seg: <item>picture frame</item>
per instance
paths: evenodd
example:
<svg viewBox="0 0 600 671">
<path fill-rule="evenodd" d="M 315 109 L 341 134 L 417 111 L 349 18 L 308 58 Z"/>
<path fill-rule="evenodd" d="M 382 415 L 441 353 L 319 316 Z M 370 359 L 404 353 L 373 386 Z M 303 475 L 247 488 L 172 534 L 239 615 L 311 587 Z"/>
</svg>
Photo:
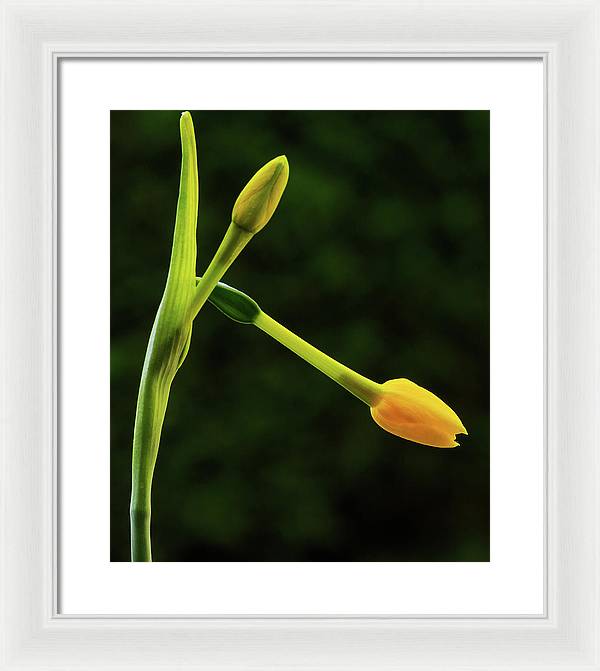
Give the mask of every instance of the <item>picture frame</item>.
<svg viewBox="0 0 600 671">
<path fill-rule="evenodd" d="M 598 433 L 599 381 L 598 352 L 600 284 L 597 273 L 599 202 L 597 194 L 600 153 L 599 141 L 600 7 L 593 0 L 489 1 L 475 4 L 459 0 L 442 3 L 386 0 L 376 4 L 346 0 L 316 5 L 287 0 L 276 5 L 260 0 L 247 3 L 134 1 L 117 4 L 83 0 L 4 2 L 2 6 L 2 230 L 2 407 L 3 428 L 1 577 L 3 646 L 0 669 L 175 668 L 387 669 L 391 668 L 600 669 L 600 530 Z M 57 418 L 57 237 L 59 157 L 56 133 L 58 62 L 67 58 L 300 57 L 363 58 L 539 58 L 544 62 L 546 97 L 546 462 L 547 613 L 542 617 L 479 618 L 473 617 L 270 617 L 184 618 L 65 616 L 57 614 Z"/>
</svg>

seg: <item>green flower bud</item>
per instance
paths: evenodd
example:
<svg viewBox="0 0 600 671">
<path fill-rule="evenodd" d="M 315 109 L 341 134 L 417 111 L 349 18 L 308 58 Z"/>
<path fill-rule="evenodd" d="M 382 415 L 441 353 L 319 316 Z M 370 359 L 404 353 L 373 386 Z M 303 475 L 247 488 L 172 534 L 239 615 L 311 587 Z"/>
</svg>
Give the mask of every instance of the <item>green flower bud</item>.
<svg viewBox="0 0 600 671">
<path fill-rule="evenodd" d="M 239 195 L 234 205 L 232 213 L 232 222 L 241 228 L 253 234 L 262 229 L 268 222 L 272 216 L 280 200 L 287 183 L 289 174 L 289 166 L 286 156 L 279 156 L 264 165 L 251 179 Z"/>
</svg>

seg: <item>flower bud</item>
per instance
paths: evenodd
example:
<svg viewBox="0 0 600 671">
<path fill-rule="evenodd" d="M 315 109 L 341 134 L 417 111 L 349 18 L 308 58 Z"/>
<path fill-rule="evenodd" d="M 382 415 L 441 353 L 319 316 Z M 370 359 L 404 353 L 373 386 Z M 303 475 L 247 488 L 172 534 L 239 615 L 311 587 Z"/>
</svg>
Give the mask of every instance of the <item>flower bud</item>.
<svg viewBox="0 0 600 671">
<path fill-rule="evenodd" d="M 457 414 L 437 396 L 407 379 L 396 379 L 385 382 L 381 387 L 382 392 L 378 400 L 371 408 L 372 417 L 379 426 L 392 434 L 411 441 L 430 446 L 444 448 L 455 447 L 459 444 L 455 441 L 457 433 L 468 434 Z"/>
<path fill-rule="evenodd" d="M 234 205 L 232 213 L 232 222 L 242 229 L 254 234 L 263 228 L 271 218 L 280 200 L 287 183 L 289 172 L 288 162 L 286 156 L 279 156 L 264 165 L 251 179 L 239 195 Z"/>
</svg>

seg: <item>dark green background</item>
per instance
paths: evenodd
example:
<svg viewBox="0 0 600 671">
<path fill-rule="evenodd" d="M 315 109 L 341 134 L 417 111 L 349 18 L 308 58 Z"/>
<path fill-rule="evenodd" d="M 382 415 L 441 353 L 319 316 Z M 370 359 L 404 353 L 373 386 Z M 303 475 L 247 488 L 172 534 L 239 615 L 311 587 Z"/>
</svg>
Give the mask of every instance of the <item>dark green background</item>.
<svg viewBox="0 0 600 671">
<path fill-rule="evenodd" d="M 200 182 L 197 271 L 203 272 L 227 227 L 233 201 L 254 171 L 276 155 L 287 154 L 291 177 L 279 207 L 269 225 L 255 237 L 228 272 L 225 281 L 249 293 L 272 316 L 333 357 L 377 381 L 405 376 L 436 393 L 457 412 L 470 432 L 457 449 L 435 449 L 410 443 L 386 433 L 373 422 L 366 406 L 253 327 L 234 324 L 207 303 L 195 322 L 190 352 L 173 385 L 155 474 L 153 494 L 153 554 L 155 561 L 489 561 L 489 113 L 485 111 L 250 111 L 192 111 L 197 138 Z M 129 559 L 128 515 L 132 434 L 138 384 L 149 332 L 162 294 L 170 254 L 180 168 L 179 111 L 120 111 L 111 113 L 111 560 Z"/>
</svg>

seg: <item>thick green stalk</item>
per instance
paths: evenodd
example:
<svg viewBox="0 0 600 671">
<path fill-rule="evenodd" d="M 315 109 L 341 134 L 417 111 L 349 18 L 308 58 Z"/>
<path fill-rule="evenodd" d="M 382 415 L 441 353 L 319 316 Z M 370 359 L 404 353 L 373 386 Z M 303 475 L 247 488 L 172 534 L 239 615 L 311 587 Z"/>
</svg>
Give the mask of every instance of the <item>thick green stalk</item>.
<svg viewBox="0 0 600 671">
<path fill-rule="evenodd" d="M 131 556 L 133 561 L 151 561 L 150 529 L 151 509 L 151 488 L 162 428 L 172 381 L 187 352 L 191 335 L 192 321 L 188 317 L 189 305 L 195 289 L 196 243 L 196 228 L 198 201 L 198 179 L 195 134 L 190 114 L 186 112 L 182 115 L 180 123 L 182 158 L 179 193 L 171 257 L 166 286 L 153 326 L 148 344 L 141 377 L 135 420 L 132 459 L 132 485 L 130 511 L 131 539 Z"/>
<path fill-rule="evenodd" d="M 140 387 L 134 433 L 133 464 L 132 469 L 132 493 L 130 511 L 131 535 L 131 561 L 152 561 L 150 534 L 151 510 L 151 491 L 153 475 L 168 398 L 170 386 L 173 378 L 160 380 L 147 373 L 143 375 Z"/>
</svg>

